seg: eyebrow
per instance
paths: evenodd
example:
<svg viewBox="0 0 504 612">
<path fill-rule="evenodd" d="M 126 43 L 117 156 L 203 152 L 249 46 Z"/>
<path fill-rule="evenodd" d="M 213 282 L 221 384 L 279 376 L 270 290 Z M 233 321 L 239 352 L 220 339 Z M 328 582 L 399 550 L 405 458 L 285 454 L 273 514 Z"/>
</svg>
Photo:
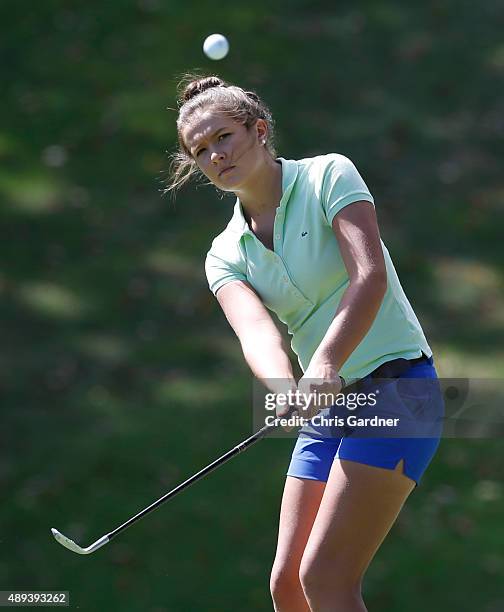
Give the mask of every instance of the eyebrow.
<svg viewBox="0 0 504 612">
<path fill-rule="evenodd" d="M 209 139 L 211 139 L 217 135 L 220 132 L 229 128 L 225 127 L 221 127 L 213 132 L 209 137 Z M 201 147 L 201 142 L 194 147 L 192 147 L 192 149 L 195 153 L 200 145 Z"/>
</svg>

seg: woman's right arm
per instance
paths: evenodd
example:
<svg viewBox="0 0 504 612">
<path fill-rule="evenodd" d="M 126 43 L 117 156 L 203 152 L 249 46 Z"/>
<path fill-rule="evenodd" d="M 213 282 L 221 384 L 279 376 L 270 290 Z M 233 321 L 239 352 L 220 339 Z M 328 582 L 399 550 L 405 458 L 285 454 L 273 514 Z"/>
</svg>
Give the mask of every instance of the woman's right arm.
<svg viewBox="0 0 504 612">
<path fill-rule="evenodd" d="M 286 387 L 292 387 L 296 385 L 290 360 L 281 335 L 266 308 L 249 283 L 240 280 L 236 280 L 226 284 L 219 289 L 216 294 L 217 299 L 228 321 L 239 339 L 245 359 L 255 376 L 269 389 L 274 392 L 279 392 Z"/>
</svg>

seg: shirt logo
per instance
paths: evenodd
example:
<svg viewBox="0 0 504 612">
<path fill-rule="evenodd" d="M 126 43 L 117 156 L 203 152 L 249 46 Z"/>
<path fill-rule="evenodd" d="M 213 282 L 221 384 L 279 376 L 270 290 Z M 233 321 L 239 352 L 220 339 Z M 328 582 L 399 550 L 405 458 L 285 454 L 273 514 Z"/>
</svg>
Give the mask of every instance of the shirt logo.
<svg viewBox="0 0 504 612">
<path fill-rule="evenodd" d="M 301 237 L 302 237 L 306 236 L 308 232 L 306 231 L 304 232 L 302 232 Z"/>
</svg>

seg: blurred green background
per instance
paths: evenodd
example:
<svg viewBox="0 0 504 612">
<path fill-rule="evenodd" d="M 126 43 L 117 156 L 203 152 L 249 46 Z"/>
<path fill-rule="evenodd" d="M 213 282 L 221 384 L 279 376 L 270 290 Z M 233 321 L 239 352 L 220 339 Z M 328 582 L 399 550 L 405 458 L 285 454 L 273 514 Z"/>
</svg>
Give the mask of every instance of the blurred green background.
<svg viewBox="0 0 504 612">
<path fill-rule="evenodd" d="M 206 285 L 202 263 L 213 236 L 223 229 L 232 211 L 233 197 L 219 198 L 212 187 L 186 187 L 174 202 L 160 194 L 167 179 L 168 153 L 175 148 L 175 86 L 180 73 L 197 67 L 257 91 L 268 102 L 276 118 L 278 155 L 294 159 L 327 152 L 340 152 L 353 159 L 375 197 L 382 236 L 435 353 L 438 373 L 446 377 L 502 377 L 504 373 L 504 251 L 502 247 L 504 192 L 502 169 L 504 146 L 504 7 L 499 1 L 433 0 L 405 3 L 382 0 L 328 2 L 291 0 L 207 3 L 181 0 L 33 1 L 3 0 L 0 4 L 2 78 L 0 148 L 1 242 L 0 300 L 2 341 L 0 380 L 2 411 L 0 589 L 70 589 L 72 607 L 84 610 L 161 611 L 271 611 L 267 580 L 275 549 L 278 508 L 292 440 L 265 440 L 156 512 L 91 557 L 78 557 L 54 543 L 49 529 L 54 526 L 86 546 L 250 434 L 252 382 L 236 340 Z M 371 611 L 499 611 L 504 609 L 503 440 L 444 440 L 419 489 L 414 492 L 368 572 L 364 596 Z M 211 63 L 200 51 L 204 38 L 215 31 L 228 35 L 232 50 L 226 60 Z"/>
</svg>

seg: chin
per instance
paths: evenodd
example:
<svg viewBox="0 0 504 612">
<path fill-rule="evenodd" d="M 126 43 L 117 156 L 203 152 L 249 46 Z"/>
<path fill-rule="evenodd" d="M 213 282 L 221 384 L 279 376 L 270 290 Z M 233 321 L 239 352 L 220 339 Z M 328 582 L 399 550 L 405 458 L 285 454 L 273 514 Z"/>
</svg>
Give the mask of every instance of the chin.
<svg viewBox="0 0 504 612">
<path fill-rule="evenodd" d="M 237 177 L 236 179 L 232 179 L 230 178 L 229 180 L 225 180 L 221 181 L 220 182 L 219 188 L 224 191 L 230 191 L 230 192 L 234 191 L 240 187 L 243 181 L 240 181 Z"/>
</svg>

